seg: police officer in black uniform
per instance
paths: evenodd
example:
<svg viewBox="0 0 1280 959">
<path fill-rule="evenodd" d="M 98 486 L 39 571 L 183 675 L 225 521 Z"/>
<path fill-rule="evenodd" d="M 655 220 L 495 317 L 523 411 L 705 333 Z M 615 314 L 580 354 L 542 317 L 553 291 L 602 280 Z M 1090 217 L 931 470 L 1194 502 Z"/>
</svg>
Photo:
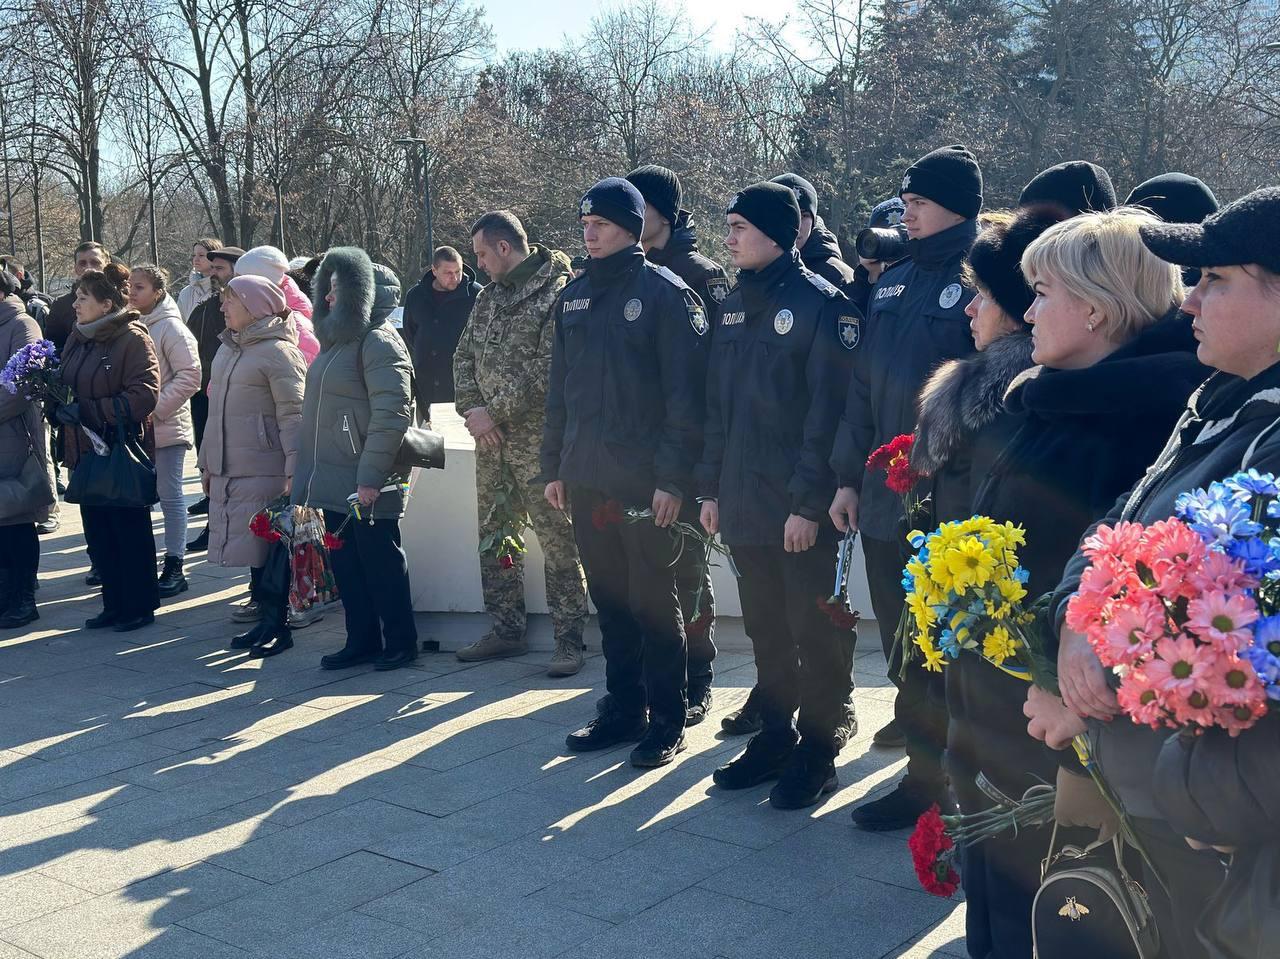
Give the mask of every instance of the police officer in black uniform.
<svg viewBox="0 0 1280 959">
<path fill-rule="evenodd" d="M 838 527 L 860 529 L 872 604 L 887 659 L 891 659 L 894 631 L 905 599 L 901 579 L 908 553 L 900 498 L 884 486 L 882 475 L 864 475 L 868 454 L 897 435 L 915 430 L 917 397 L 928 374 L 943 361 L 967 355 L 974 349 L 965 308 L 974 294 L 961 284 L 961 266 L 978 232 L 977 216 L 982 206 L 982 176 L 973 154 L 960 144 L 932 151 L 911 165 L 903 179 L 900 194 L 907 208 L 902 220 L 909 233 L 909 257 L 883 272 L 873 290 L 860 344 L 856 347 L 847 403 L 830 462 L 841 486 L 829 512 Z M 859 806 L 853 813 L 854 822 L 863 829 L 882 830 L 908 827 L 934 802 L 950 807 L 940 758 L 946 742 L 946 713 L 941 674 L 926 671 L 916 661 L 902 681 L 892 663 L 888 673 L 898 686 L 894 718 L 904 737 L 909 762 L 906 776 L 889 796 Z"/>
<path fill-rule="evenodd" d="M 568 736 L 567 747 L 583 752 L 638 741 L 630 760 L 638 767 L 666 765 L 683 749 L 686 714 L 686 642 L 673 567 L 678 548 L 670 526 L 682 515 L 691 520 L 696 514 L 691 474 L 701 447 L 708 324 L 701 301 L 676 274 L 647 262 L 639 242 L 644 222 L 644 200 L 634 186 L 620 177 L 602 179 L 583 197 L 578 208 L 589 258 L 584 274 L 567 285 L 554 309 L 555 334 L 541 462 L 547 500 L 558 509 L 570 508 L 576 538 L 603 639 L 609 704 L 593 722 Z M 632 522 L 619 511 L 652 509 L 653 517 Z"/>
<path fill-rule="evenodd" d="M 791 189 L 795 195 L 801 212 L 801 225 L 797 245 L 802 263 L 806 268 L 823 277 L 843 292 L 854 282 L 854 269 L 844 261 L 837 238 L 826 226 L 817 209 L 818 201 L 816 189 L 811 182 L 795 173 L 788 172 L 773 178 L 772 182 L 781 184 Z"/>
<path fill-rule="evenodd" d="M 628 173 L 626 179 L 634 185 L 645 200 L 644 228 L 640 240 L 648 260 L 675 273 L 700 297 L 707 314 L 709 332 L 713 334 L 719 305 L 730 291 L 725 269 L 699 251 L 697 230 L 688 211 L 681 209 L 682 187 L 675 171 L 659 165 L 644 165 Z M 714 595 L 709 571 L 702 565 L 700 551 L 686 549 L 676 567 L 688 648 L 688 707 L 686 726 L 703 722 L 711 709 L 714 659 L 717 651 L 714 642 Z M 695 598 L 701 588 L 697 620 L 692 622 Z"/>
<path fill-rule="evenodd" d="M 831 593 L 839 537 L 826 512 L 836 477 L 827 460 L 846 395 L 849 370 L 860 330 L 860 315 L 833 285 L 803 267 L 795 246 L 801 214 L 792 191 L 777 183 L 758 183 L 738 193 L 728 208 L 728 244 L 739 271 L 738 284 L 724 301 L 711 349 L 704 451 L 697 473 L 703 526 L 731 547 L 738 571 L 744 626 L 755 650 L 762 728 L 739 757 L 713 774 L 721 788 L 742 789 L 777 778 L 769 800 L 775 808 L 794 809 L 811 805 L 838 787 L 834 762 L 842 742 L 839 733 L 850 691 L 845 648 L 852 640 L 850 627 L 839 625 L 820 607 Z"/>
</svg>

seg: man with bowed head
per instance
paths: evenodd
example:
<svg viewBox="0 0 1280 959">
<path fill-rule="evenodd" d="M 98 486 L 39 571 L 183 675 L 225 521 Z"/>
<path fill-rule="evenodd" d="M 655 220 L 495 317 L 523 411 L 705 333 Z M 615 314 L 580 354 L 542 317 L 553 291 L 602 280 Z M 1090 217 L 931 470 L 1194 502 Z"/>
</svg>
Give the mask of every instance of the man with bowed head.
<svg viewBox="0 0 1280 959">
<path fill-rule="evenodd" d="M 871 597 L 886 659 L 892 659 L 894 629 L 905 601 L 901 573 L 908 555 L 902 506 L 898 495 L 885 488 L 882 475 L 864 475 L 867 458 L 876 448 L 915 428 L 917 397 L 929 373 L 943 361 L 971 354 L 974 349 L 965 308 L 974 294 L 961 283 L 961 267 L 978 231 L 977 217 L 982 205 L 982 174 L 972 153 L 958 144 L 927 153 L 907 170 L 900 189 L 910 256 L 884 271 L 871 294 L 861 340 L 857 347 L 845 411 L 830 458 L 840 486 L 829 512 L 838 528 L 860 530 Z M 950 807 L 941 760 L 946 741 L 946 714 L 941 676 L 913 663 L 901 679 L 895 662 L 888 672 L 898 687 L 894 722 L 876 734 L 877 745 L 905 744 L 909 762 L 906 776 L 892 793 L 854 809 L 854 824 L 873 831 L 908 827 L 934 802 Z"/>
<path fill-rule="evenodd" d="M 739 757 L 713 774 L 717 786 L 742 790 L 778 778 L 769 800 L 776 809 L 809 807 L 838 786 L 834 761 L 847 736 L 840 734 L 849 693 L 850 628 L 824 610 L 834 573 L 837 533 L 826 513 L 836 480 L 827 460 L 844 401 L 861 316 L 832 284 L 803 267 L 795 245 L 801 214 L 791 190 L 777 183 L 758 183 L 738 193 L 728 208 L 728 246 L 739 271 L 737 285 L 723 303 L 709 367 L 704 451 L 696 473 L 703 527 L 731 547 L 738 568 L 744 623 L 755 653 L 762 728 Z"/>
<path fill-rule="evenodd" d="M 546 498 L 557 509 L 569 509 L 603 639 L 609 704 L 593 722 L 568 736 L 567 747 L 580 752 L 638 741 L 630 760 L 641 768 L 666 765 L 685 747 L 683 731 L 686 720 L 686 642 L 673 567 L 678 545 L 669 527 L 678 520 L 696 521 L 691 475 L 700 448 L 708 323 L 701 301 L 674 273 L 646 262 L 639 239 L 643 231 L 645 203 L 637 189 L 625 179 L 609 177 L 594 185 L 577 208 L 589 257 L 584 274 L 566 286 L 554 311 L 555 334 L 541 462 Z M 633 522 L 623 514 L 627 508 L 653 511 L 651 516 Z"/>
<path fill-rule="evenodd" d="M 491 515 L 503 482 L 503 465 L 511 472 L 545 557 L 547 598 L 556 646 L 547 673 L 558 677 L 576 674 L 584 664 L 583 633 L 588 615 L 583 575 L 569 517 L 529 489 L 537 477 L 555 325 L 553 309 L 572 272 L 569 258 L 561 252 L 530 244 L 520 220 L 508 211 L 490 211 L 472 226 L 472 245 L 479 265 L 493 280 L 478 295 L 454 354 L 451 381 L 456 406 L 476 440 L 476 485 L 480 540 L 495 534 L 500 522 Z M 523 558 L 518 553 L 505 565 L 489 550 L 480 559 L 483 597 L 493 627 L 482 639 L 457 651 L 458 659 L 467 663 L 527 653 Z"/>
</svg>

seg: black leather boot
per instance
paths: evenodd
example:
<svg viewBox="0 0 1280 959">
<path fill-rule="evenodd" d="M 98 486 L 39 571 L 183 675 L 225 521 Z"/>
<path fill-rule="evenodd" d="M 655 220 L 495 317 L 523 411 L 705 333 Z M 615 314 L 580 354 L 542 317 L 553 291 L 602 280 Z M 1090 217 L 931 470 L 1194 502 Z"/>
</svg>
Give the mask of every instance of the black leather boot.
<svg viewBox="0 0 1280 959">
<path fill-rule="evenodd" d="M 35 601 L 36 580 L 35 573 L 20 577 L 12 577 L 7 601 L 0 609 L 0 628 L 12 629 L 24 626 L 38 619 L 39 615 Z"/>
<path fill-rule="evenodd" d="M 161 598 L 168 598 L 189 590 L 189 585 L 183 570 L 183 558 L 167 555 L 164 558 L 163 568 L 158 581 L 159 594 Z"/>
</svg>

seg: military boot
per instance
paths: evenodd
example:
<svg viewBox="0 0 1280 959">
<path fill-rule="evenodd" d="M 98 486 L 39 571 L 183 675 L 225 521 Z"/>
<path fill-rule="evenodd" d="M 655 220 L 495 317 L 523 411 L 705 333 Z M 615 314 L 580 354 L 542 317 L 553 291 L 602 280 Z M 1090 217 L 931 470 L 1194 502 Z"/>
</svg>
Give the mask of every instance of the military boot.
<svg viewBox="0 0 1280 959">
<path fill-rule="evenodd" d="M 513 640 L 501 637 L 491 631 L 478 641 L 456 651 L 457 660 L 464 662 L 479 662 L 493 659 L 513 657 L 523 655 L 528 652 L 527 640 L 522 636 Z"/>
<path fill-rule="evenodd" d="M 584 664 L 584 643 L 580 638 L 565 637 L 556 639 L 556 647 L 546 673 L 551 677 L 567 677 L 577 674 L 582 668 Z"/>
</svg>

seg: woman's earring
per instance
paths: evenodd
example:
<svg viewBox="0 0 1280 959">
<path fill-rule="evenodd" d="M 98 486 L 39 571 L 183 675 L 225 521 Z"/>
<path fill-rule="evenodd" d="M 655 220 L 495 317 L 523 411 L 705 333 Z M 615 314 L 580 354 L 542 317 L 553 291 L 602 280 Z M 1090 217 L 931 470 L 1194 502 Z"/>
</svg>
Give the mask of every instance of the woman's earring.
<svg viewBox="0 0 1280 959">
<path fill-rule="evenodd" d="M 1091 321 L 1086 325 L 1087 330 L 1091 332 L 1095 330 L 1095 323 Z"/>
</svg>

